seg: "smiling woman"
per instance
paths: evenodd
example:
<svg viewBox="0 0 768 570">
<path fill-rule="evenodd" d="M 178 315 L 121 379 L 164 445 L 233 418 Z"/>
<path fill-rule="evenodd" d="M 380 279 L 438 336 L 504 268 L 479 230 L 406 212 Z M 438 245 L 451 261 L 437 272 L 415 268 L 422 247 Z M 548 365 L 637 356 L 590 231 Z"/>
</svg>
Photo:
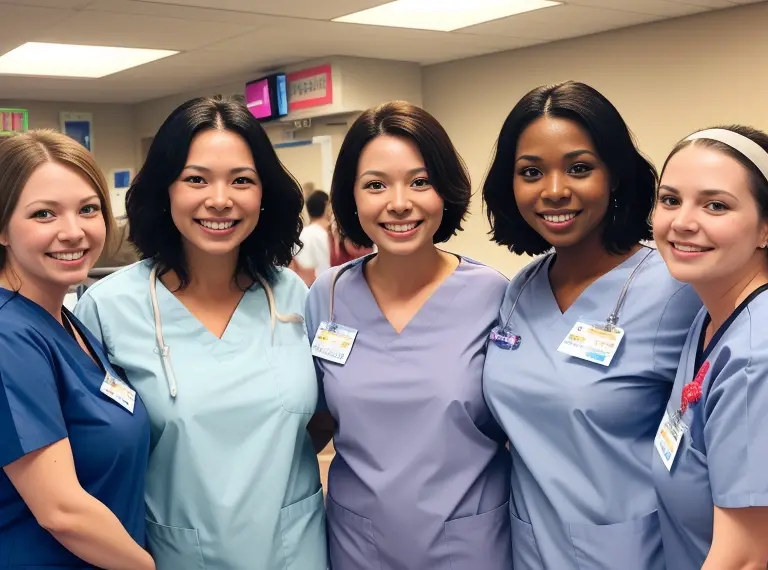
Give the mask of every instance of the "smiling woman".
<svg viewBox="0 0 768 570">
<path fill-rule="evenodd" d="M 77 142 L 53 131 L 32 131 L 0 141 L 0 467 L 0 554 L 12 568 L 81 567 L 155 569 L 153 561 L 143 548 L 145 537 L 143 494 L 149 442 L 149 424 L 143 402 L 110 364 L 101 345 L 62 304 L 68 288 L 83 281 L 98 258 L 113 227 L 105 181 L 92 156 Z"/>
<path fill-rule="evenodd" d="M 128 192 L 127 204 L 130 236 L 144 260 L 96 283 L 79 301 L 75 311 L 106 344 L 113 362 L 123 369 L 147 403 L 153 430 L 146 500 L 148 545 L 159 570 L 210 568 L 280 568 L 288 570 L 326 570 L 325 519 L 317 460 L 306 428 L 317 404 L 318 389 L 303 317 L 307 288 L 295 274 L 281 266 L 288 264 L 299 241 L 303 200 L 300 186 L 281 165 L 262 127 L 241 100 L 214 97 L 189 100 L 167 118 L 155 137 L 145 163 Z"/>
</svg>

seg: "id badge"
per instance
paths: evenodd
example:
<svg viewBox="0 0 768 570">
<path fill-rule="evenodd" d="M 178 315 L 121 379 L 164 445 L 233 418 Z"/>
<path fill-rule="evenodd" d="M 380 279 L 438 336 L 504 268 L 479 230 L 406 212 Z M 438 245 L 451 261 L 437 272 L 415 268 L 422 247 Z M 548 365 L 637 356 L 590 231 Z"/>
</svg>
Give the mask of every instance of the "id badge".
<svg viewBox="0 0 768 570">
<path fill-rule="evenodd" d="M 518 348 L 521 341 L 521 337 L 512 333 L 510 330 L 504 327 L 497 326 L 492 329 L 489 335 L 490 340 L 498 347 L 505 350 L 514 350 Z"/>
<path fill-rule="evenodd" d="M 685 425 L 676 417 L 670 417 L 669 413 L 665 411 L 663 419 L 660 425 L 655 438 L 654 445 L 668 471 L 670 471 L 678 451 L 685 429 Z"/>
<path fill-rule="evenodd" d="M 136 396 L 136 392 L 120 379 L 112 376 L 108 371 L 100 389 L 101 392 L 133 414 L 134 410 Z"/>
<path fill-rule="evenodd" d="M 624 330 L 614 326 L 608 331 L 603 324 L 591 324 L 579 321 L 573 327 L 559 347 L 557 351 L 585 360 L 605 366 L 609 366 L 624 336 Z"/>
<path fill-rule="evenodd" d="M 342 365 L 346 363 L 358 332 L 356 329 L 345 327 L 336 323 L 324 321 L 320 324 L 312 344 L 312 355 L 319 358 Z"/>
</svg>

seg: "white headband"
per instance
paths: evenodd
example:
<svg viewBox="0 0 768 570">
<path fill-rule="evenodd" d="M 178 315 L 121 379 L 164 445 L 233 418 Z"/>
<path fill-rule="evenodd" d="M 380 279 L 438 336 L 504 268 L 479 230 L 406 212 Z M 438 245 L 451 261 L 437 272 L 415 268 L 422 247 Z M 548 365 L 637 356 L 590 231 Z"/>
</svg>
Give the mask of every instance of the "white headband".
<svg viewBox="0 0 768 570">
<path fill-rule="evenodd" d="M 730 130 L 714 128 L 700 131 L 689 136 L 684 140 L 708 139 L 723 143 L 739 152 L 752 162 L 760 171 L 768 181 L 768 153 L 759 145 L 752 140 L 740 134 Z"/>
</svg>

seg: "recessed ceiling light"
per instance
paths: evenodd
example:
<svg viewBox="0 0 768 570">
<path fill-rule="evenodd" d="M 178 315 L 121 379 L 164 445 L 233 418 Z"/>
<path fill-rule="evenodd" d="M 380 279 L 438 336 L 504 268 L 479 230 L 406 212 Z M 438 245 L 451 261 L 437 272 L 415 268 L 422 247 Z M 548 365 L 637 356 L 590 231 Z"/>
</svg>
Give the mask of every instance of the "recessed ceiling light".
<svg viewBox="0 0 768 570">
<path fill-rule="evenodd" d="M 560 5 L 561 2 L 545 0 L 397 0 L 379 6 L 334 19 L 334 22 L 352 23 L 429 30 L 448 32 L 486 22 L 544 8 Z"/>
<path fill-rule="evenodd" d="M 0 74 L 87 78 L 100 78 L 178 53 L 177 51 L 95 46 L 28 42 L 1 56 L 0 57 Z"/>
</svg>

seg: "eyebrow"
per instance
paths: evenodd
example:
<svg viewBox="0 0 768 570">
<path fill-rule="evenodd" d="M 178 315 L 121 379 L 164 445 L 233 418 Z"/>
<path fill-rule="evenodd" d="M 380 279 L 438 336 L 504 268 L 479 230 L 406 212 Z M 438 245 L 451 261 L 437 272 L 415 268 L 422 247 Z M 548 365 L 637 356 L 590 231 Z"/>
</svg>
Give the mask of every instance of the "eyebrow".
<svg viewBox="0 0 768 570">
<path fill-rule="evenodd" d="M 359 177 L 360 178 L 368 175 L 382 177 L 387 177 L 388 174 L 382 171 L 373 170 L 369 170 L 362 173 Z M 407 174 L 412 175 L 423 172 L 427 172 L 426 167 L 419 167 L 407 171 Z"/>
<path fill-rule="evenodd" d="M 258 176 L 257 172 L 254 168 L 246 166 L 241 166 L 233 168 L 228 172 L 231 174 L 235 174 L 244 172 L 248 171 L 253 173 Z M 191 164 L 185 166 L 183 170 L 194 170 L 199 171 L 205 173 L 210 173 L 211 169 L 203 166 Z"/>
<path fill-rule="evenodd" d="M 597 155 L 593 152 L 587 149 L 579 149 L 567 153 L 563 155 L 563 158 L 568 159 L 572 159 L 587 154 L 597 158 Z M 522 155 L 516 159 L 516 163 L 522 160 L 526 160 L 532 162 L 540 162 L 544 160 L 541 157 L 536 155 Z"/>
<path fill-rule="evenodd" d="M 26 208 L 36 205 L 44 206 L 49 207 L 55 207 L 60 205 L 60 202 L 53 200 L 37 200 L 27 204 Z M 100 201 L 101 199 L 98 194 L 95 193 L 81 200 L 80 203 L 81 204 L 91 201 L 95 199 Z"/>
<path fill-rule="evenodd" d="M 737 201 L 739 201 L 737 197 L 731 193 L 727 191 L 719 189 L 705 189 L 698 192 L 700 194 L 709 197 L 715 197 L 720 195 L 724 195 L 728 196 Z M 667 191 L 676 195 L 680 195 L 680 191 L 672 186 L 666 185 L 661 185 L 658 190 L 663 190 Z"/>
</svg>

